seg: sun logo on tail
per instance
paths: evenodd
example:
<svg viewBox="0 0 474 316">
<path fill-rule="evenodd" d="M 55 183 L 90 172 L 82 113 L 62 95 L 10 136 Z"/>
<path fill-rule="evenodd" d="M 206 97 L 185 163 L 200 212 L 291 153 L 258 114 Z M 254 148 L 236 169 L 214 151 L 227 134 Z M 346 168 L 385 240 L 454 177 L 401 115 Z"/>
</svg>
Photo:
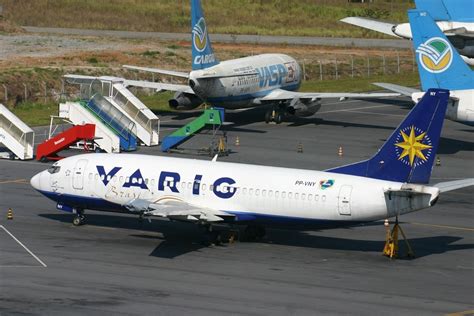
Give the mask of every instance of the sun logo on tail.
<svg viewBox="0 0 474 316">
<path fill-rule="evenodd" d="M 436 36 L 435 38 L 431 38 L 424 43 L 420 44 L 416 50 L 419 55 L 419 61 L 424 69 L 432 73 L 439 73 L 444 71 L 450 66 L 453 59 L 453 52 L 450 44 L 445 40 Z"/>
<path fill-rule="evenodd" d="M 432 149 L 432 143 L 429 137 L 420 129 L 413 126 L 409 126 L 401 130 L 396 140 L 395 146 L 399 161 L 400 160 L 411 167 L 416 167 L 427 161 L 431 155 Z M 415 158 L 420 158 L 418 159 L 415 162 Z"/>
<path fill-rule="evenodd" d="M 206 23 L 203 17 L 201 17 L 194 27 L 192 31 L 193 35 L 193 43 L 195 48 L 200 52 L 204 51 L 207 45 L 207 30 Z"/>
</svg>

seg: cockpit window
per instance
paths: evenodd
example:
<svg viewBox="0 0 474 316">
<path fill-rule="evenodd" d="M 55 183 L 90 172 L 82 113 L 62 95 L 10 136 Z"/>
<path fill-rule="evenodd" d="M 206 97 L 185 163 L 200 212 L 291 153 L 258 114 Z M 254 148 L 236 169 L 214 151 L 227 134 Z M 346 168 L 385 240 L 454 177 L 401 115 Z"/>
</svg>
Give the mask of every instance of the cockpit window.
<svg viewBox="0 0 474 316">
<path fill-rule="evenodd" d="M 54 165 L 52 166 L 49 168 L 48 167 L 48 171 L 50 174 L 54 174 L 59 172 L 60 170 L 60 166 Z"/>
</svg>

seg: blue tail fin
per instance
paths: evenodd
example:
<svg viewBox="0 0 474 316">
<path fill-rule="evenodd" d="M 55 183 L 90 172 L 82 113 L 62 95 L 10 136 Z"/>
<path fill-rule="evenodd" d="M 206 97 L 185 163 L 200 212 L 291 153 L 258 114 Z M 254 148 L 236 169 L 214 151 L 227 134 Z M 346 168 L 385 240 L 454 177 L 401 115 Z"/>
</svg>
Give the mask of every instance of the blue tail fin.
<svg viewBox="0 0 474 316">
<path fill-rule="evenodd" d="M 208 35 L 208 31 L 205 19 L 203 13 L 201 5 L 200 0 L 191 0 L 191 11 L 192 19 L 191 24 L 192 30 L 191 34 L 192 48 L 192 69 L 195 70 L 203 69 L 214 66 L 219 63 L 213 51 L 210 40 Z"/>
<path fill-rule="evenodd" d="M 449 91 L 440 89 L 429 89 L 418 103 L 372 158 L 368 160 L 328 170 L 326 171 L 337 173 L 360 176 L 384 180 L 412 183 L 428 183 L 431 173 L 436 154 L 449 97 Z"/>
<path fill-rule="evenodd" d="M 451 44 L 435 23 L 429 14 L 425 11 L 413 10 L 409 10 L 408 14 L 413 37 L 414 46 L 416 52 L 418 67 L 423 92 L 430 88 L 439 88 L 451 90 L 462 90 L 474 88 L 474 73 L 462 59 L 456 50 Z"/>
<path fill-rule="evenodd" d="M 445 21 L 468 22 L 474 22 L 474 15 L 471 13 L 474 12 L 474 2 L 471 0 L 415 0 L 417 10 L 426 11 L 430 14 L 433 19 L 437 21 Z"/>
</svg>

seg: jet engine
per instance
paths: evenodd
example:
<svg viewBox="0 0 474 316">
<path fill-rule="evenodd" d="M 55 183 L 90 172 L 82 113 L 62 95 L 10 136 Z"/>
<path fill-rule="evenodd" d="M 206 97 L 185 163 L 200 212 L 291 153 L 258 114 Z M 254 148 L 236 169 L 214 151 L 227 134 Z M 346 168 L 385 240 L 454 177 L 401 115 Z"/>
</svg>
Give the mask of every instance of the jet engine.
<svg viewBox="0 0 474 316">
<path fill-rule="evenodd" d="M 170 108 L 180 110 L 191 110 L 200 106 L 203 102 L 200 98 L 193 94 L 182 92 L 176 92 L 173 98 L 169 100 L 169 104 Z"/>
<path fill-rule="evenodd" d="M 293 98 L 287 108 L 287 112 L 292 115 L 303 117 L 311 116 L 317 112 L 321 108 L 321 104 L 320 99 L 314 99 L 316 100 L 310 99 L 305 99 Z"/>
</svg>

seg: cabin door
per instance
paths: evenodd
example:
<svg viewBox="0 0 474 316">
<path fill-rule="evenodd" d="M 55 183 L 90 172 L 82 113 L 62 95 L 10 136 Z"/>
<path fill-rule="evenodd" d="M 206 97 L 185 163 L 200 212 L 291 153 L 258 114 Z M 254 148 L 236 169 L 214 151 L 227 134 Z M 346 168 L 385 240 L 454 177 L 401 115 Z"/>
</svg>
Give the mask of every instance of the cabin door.
<svg viewBox="0 0 474 316">
<path fill-rule="evenodd" d="M 351 198 L 352 186 L 347 185 L 343 185 L 340 190 L 338 198 L 338 210 L 340 215 L 351 215 Z"/>
<path fill-rule="evenodd" d="M 82 190 L 84 186 L 84 175 L 86 166 L 88 162 L 86 159 L 82 159 L 78 160 L 74 168 L 73 175 L 73 188 L 77 190 Z"/>
</svg>

